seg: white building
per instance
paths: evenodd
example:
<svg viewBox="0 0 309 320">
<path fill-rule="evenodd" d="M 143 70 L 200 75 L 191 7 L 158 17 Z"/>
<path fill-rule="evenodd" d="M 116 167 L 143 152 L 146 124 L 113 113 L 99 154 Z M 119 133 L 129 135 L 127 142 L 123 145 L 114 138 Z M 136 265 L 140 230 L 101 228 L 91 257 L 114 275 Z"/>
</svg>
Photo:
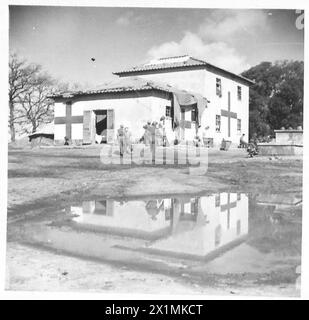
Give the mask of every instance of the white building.
<svg viewBox="0 0 309 320">
<path fill-rule="evenodd" d="M 206 136 L 212 140 L 214 145 L 219 145 L 223 139 L 231 140 L 233 144 L 238 144 L 241 134 L 248 136 L 249 96 L 249 87 L 253 82 L 248 79 L 189 56 L 163 58 L 129 69 L 113 73 L 120 77 L 118 81 L 105 86 L 97 90 L 82 91 L 54 95 L 55 107 L 55 142 L 63 143 L 65 136 L 74 143 L 94 143 L 96 134 L 106 136 L 107 142 L 115 140 L 118 127 L 122 124 L 129 127 L 135 140 L 141 138 L 144 132 L 143 126 L 149 120 L 158 122 L 162 115 L 166 116 L 166 130 L 168 139 L 172 140 L 177 136 L 182 140 L 192 141 L 198 130 L 199 136 L 207 126 Z M 196 103 L 189 105 L 180 105 L 180 119 L 179 126 L 175 128 L 176 111 L 175 102 L 177 92 L 182 92 L 193 99 Z M 197 108 L 199 94 L 208 100 L 207 106 L 205 110 Z M 198 124 L 198 112 L 202 113 Z"/>
</svg>

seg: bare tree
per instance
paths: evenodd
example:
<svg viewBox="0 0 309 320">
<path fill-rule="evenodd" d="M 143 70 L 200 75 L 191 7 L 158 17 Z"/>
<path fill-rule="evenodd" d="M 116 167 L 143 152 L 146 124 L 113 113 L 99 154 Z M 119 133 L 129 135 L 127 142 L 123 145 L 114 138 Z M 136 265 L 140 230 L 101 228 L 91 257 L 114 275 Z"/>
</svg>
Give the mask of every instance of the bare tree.
<svg viewBox="0 0 309 320">
<path fill-rule="evenodd" d="M 52 119 L 53 113 L 53 103 L 48 97 L 52 90 L 52 86 L 54 85 L 54 80 L 47 74 L 41 74 L 34 75 L 32 81 L 32 86 L 26 91 L 20 95 L 18 100 L 19 104 L 18 103 L 17 113 L 19 117 L 19 123 L 25 124 L 23 131 L 29 133 L 34 133 L 41 124 L 48 122 Z"/>
<path fill-rule="evenodd" d="M 22 119 L 22 115 L 16 113 L 16 109 L 18 104 L 20 100 L 21 95 L 26 93 L 31 87 L 33 83 L 33 76 L 40 72 L 41 66 L 37 65 L 33 65 L 27 64 L 26 60 L 22 60 L 15 54 L 10 55 L 9 68 L 9 125 L 11 136 L 11 141 L 14 142 L 15 140 L 15 126 L 18 120 Z"/>
<path fill-rule="evenodd" d="M 27 61 L 21 59 L 15 54 L 10 55 L 9 70 L 9 126 L 11 134 L 11 141 L 14 142 L 16 133 L 16 125 L 20 125 L 22 128 L 21 132 L 34 133 L 41 123 L 51 120 L 53 109 L 52 111 L 53 103 L 48 99 L 48 95 L 54 90 L 55 81 L 46 73 L 43 73 L 40 65 L 27 63 Z"/>
</svg>

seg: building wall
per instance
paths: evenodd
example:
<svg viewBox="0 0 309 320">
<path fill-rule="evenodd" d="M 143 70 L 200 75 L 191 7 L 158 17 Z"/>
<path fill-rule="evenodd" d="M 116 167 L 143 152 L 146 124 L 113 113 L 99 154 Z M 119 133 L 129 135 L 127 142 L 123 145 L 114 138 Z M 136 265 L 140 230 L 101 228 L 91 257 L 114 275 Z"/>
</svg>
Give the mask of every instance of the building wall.
<svg viewBox="0 0 309 320">
<path fill-rule="evenodd" d="M 145 79 L 149 79 L 155 81 L 169 84 L 181 90 L 185 90 L 190 91 L 201 94 L 205 96 L 205 70 L 188 70 L 184 71 L 175 71 L 163 72 L 151 74 L 139 75 L 138 77 Z M 185 128 L 185 140 L 193 140 L 196 135 L 195 123 L 191 123 L 191 128 Z M 167 136 L 168 140 L 173 140 L 176 136 L 180 137 L 180 132 L 174 132 L 171 127 L 171 122 L 168 118 L 167 125 Z M 191 121 L 191 110 L 187 110 L 189 111 L 185 111 L 185 120 Z"/>
<path fill-rule="evenodd" d="M 154 81 L 166 83 L 181 90 L 191 91 L 206 96 L 206 88 L 205 83 L 206 75 L 205 70 L 196 70 L 176 71 L 177 70 L 165 72 L 155 73 L 149 73 L 142 75 L 137 76 L 144 79 L 150 79 Z M 191 128 L 185 128 L 185 140 L 193 140 L 196 135 L 195 123 L 191 123 Z M 171 126 L 167 131 L 167 136 L 169 140 L 174 139 L 177 134 L 180 138 L 180 133 L 174 132 L 172 131 Z M 185 120 L 191 121 L 191 110 L 185 112 Z"/>
<path fill-rule="evenodd" d="M 208 129 L 209 136 L 214 138 L 214 142 L 216 145 L 220 144 L 222 139 L 231 140 L 234 145 L 239 144 L 240 135 L 244 133 L 246 138 L 248 138 L 249 128 L 249 88 L 248 86 L 234 80 L 221 76 L 205 70 L 206 75 L 205 78 L 205 87 L 206 97 L 210 102 L 202 118 L 202 129 L 209 125 L 209 131 Z M 231 95 L 231 103 L 230 112 L 237 112 L 237 118 L 241 120 L 241 131 L 237 132 L 237 120 L 232 118 L 231 119 L 231 138 L 228 137 L 228 121 L 227 117 L 221 116 L 221 131 L 216 133 L 216 115 L 221 115 L 221 109 L 228 110 L 228 94 L 229 90 Z M 220 98 L 216 93 L 216 78 L 221 78 L 222 95 Z M 241 86 L 242 99 L 238 101 L 237 94 L 237 86 Z"/>
<path fill-rule="evenodd" d="M 143 75 L 137 76 L 146 79 L 151 79 L 155 81 L 167 83 L 178 88 L 201 94 L 209 100 L 210 102 L 202 117 L 201 126 L 199 133 L 201 136 L 203 127 L 209 126 L 208 134 L 210 138 L 213 138 L 216 146 L 220 145 L 223 138 L 227 140 L 231 140 L 234 146 L 239 144 L 240 137 L 243 132 L 248 140 L 249 132 L 249 87 L 242 82 L 231 79 L 226 76 L 203 69 L 202 70 L 170 71 L 151 74 L 147 72 Z M 216 115 L 221 115 L 221 109 L 228 110 L 228 92 L 231 91 L 231 112 L 236 112 L 238 119 L 241 119 L 241 131 L 237 132 L 237 120 L 231 117 L 231 137 L 228 137 L 228 118 L 221 116 L 221 131 L 216 133 Z M 195 135 L 195 126 L 193 125 L 191 129 L 186 129 L 185 135 L 185 139 L 192 140 Z M 222 87 L 222 97 L 216 96 L 216 78 L 220 78 Z M 237 96 L 237 86 L 241 86 L 242 98 L 239 102 Z M 192 120 L 189 110 L 185 116 L 185 120 Z"/>
<path fill-rule="evenodd" d="M 179 89 L 182 90 L 192 91 L 204 95 L 205 93 L 205 70 L 188 70 L 184 71 L 172 71 L 142 75 L 138 75 L 138 77 L 146 79 L 150 79 L 156 81 L 166 83 Z"/>
<path fill-rule="evenodd" d="M 64 142 L 64 138 L 66 135 L 66 125 L 64 124 L 55 124 L 54 127 L 54 138 L 56 142 Z M 55 102 L 54 105 L 54 118 L 59 117 L 65 117 L 66 115 L 66 107 L 64 103 L 62 102 Z"/>
<path fill-rule="evenodd" d="M 196 70 L 165 72 L 151 74 L 139 75 L 139 77 L 167 83 L 176 87 L 201 94 L 207 98 L 210 102 L 202 117 L 201 126 L 199 130 L 200 137 L 204 128 L 209 125 L 207 136 L 214 139 L 214 146 L 220 145 L 222 139 L 231 140 L 234 146 L 239 144 L 240 135 L 244 133 L 246 138 L 248 138 L 249 116 L 249 87 L 240 82 L 231 79 L 221 75 L 202 69 L 204 70 Z M 72 116 L 82 115 L 85 110 L 113 109 L 115 112 L 115 129 L 118 129 L 121 123 L 129 127 L 132 133 L 133 138 L 137 139 L 142 136 L 144 131 L 143 126 L 148 120 L 155 121 L 159 121 L 160 117 L 165 114 L 165 107 L 171 105 L 171 101 L 166 98 L 154 96 L 131 97 L 121 98 L 114 94 L 107 99 L 105 95 L 98 98 L 88 97 L 72 103 Z M 228 110 L 228 94 L 229 90 L 231 94 L 231 107 L 230 111 L 237 113 L 237 118 L 241 120 L 241 130 L 237 132 L 237 120 L 231 117 L 231 137 L 228 137 L 228 117 L 221 116 L 221 128 L 220 132 L 216 132 L 216 115 L 220 115 L 222 110 Z M 83 131 L 83 124 L 72 124 L 72 140 L 78 140 L 82 139 Z M 55 140 L 63 141 L 65 134 L 65 124 L 57 124 L 55 127 Z M 65 105 L 62 101 L 55 103 L 55 117 L 65 117 Z M 173 140 L 178 133 L 172 130 L 171 119 L 167 119 L 166 124 L 167 136 L 169 140 Z M 193 140 L 195 133 L 195 123 L 191 123 L 191 129 L 185 129 L 185 140 Z M 216 96 L 216 78 L 220 78 L 222 87 L 222 97 Z M 241 86 L 242 90 L 242 99 L 239 101 L 237 97 L 237 86 Z M 185 120 L 191 121 L 191 110 L 185 113 Z"/>
<path fill-rule="evenodd" d="M 144 132 L 143 126 L 149 121 L 159 121 L 160 117 L 165 114 L 166 106 L 171 106 L 171 101 L 167 99 L 152 96 L 144 97 L 136 97 L 120 98 L 116 95 L 112 98 L 106 99 L 102 94 L 101 98 L 93 99 L 89 97 L 79 101 L 73 101 L 72 106 L 72 115 L 77 116 L 82 116 L 84 111 L 93 110 L 103 110 L 110 109 L 114 110 L 115 116 L 115 131 L 114 138 L 116 138 L 116 133 L 121 124 L 128 127 L 132 134 L 132 139 L 137 139 L 141 138 Z M 83 123 L 78 124 L 72 124 L 72 140 L 80 140 L 83 136 Z M 64 141 L 66 126 L 65 124 L 55 124 L 55 140 Z M 55 117 L 65 117 L 65 102 L 57 102 L 55 105 Z M 169 138 L 172 134 L 171 125 L 171 121 L 167 121 L 167 127 Z"/>
</svg>

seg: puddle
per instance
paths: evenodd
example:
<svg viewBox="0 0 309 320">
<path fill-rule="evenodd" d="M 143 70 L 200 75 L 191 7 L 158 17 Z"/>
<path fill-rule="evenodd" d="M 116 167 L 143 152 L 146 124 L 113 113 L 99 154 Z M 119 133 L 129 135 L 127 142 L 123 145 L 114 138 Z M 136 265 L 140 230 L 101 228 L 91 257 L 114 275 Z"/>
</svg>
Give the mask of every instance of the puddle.
<svg viewBox="0 0 309 320">
<path fill-rule="evenodd" d="M 81 227 L 105 231 L 109 233 L 128 237 L 132 237 L 145 240 L 145 244 L 138 248 L 145 252 L 167 254 L 184 258 L 188 256 L 198 258 L 203 258 L 207 255 L 228 245 L 232 246 L 243 240 L 248 233 L 248 197 L 243 194 L 222 193 L 218 195 L 199 197 L 186 197 L 123 201 L 110 200 L 96 201 L 86 201 L 80 206 L 71 207 L 71 212 L 76 216 L 72 220 Z"/>
<path fill-rule="evenodd" d="M 301 194 L 250 195 L 243 193 L 223 192 L 211 195 L 187 195 L 156 198 L 124 199 L 107 199 L 91 200 L 69 206 L 55 218 L 42 221 L 29 221 L 19 226 L 23 242 L 79 257 L 136 266 L 147 271 L 178 273 L 185 272 L 204 276 L 208 274 L 228 275 L 235 274 L 271 274 L 269 281 L 293 281 L 299 276 L 294 270 L 300 266 L 301 250 L 301 219 L 302 199 Z M 276 272 L 281 275 L 276 278 Z"/>
</svg>

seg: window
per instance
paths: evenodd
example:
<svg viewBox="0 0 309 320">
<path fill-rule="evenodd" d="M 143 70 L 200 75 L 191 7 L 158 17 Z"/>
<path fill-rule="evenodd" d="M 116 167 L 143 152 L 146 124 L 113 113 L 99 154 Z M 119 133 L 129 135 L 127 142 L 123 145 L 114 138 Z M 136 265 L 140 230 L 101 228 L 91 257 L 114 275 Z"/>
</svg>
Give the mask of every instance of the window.
<svg viewBox="0 0 309 320">
<path fill-rule="evenodd" d="M 237 119 L 237 132 L 240 133 L 241 133 L 241 119 Z"/>
<path fill-rule="evenodd" d="M 241 100 L 242 97 L 241 86 L 237 86 L 237 94 L 238 100 Z"/>
<path fill-rule="evenodd" d="M 166 106 L 166 117 L 171 117 L 171 106 Z"/>
<path fill-rule="evenodd" d="M 222 95 L 222 89 L 221 80 L 220 78 L 216 78 L 216 96 L 217 94 L 220 98 Z"/>
<path fill-rule="evenodd" d="M 191 121 L 194 122 L 196 121 L 197 114 L 196 109 L 192 109 L 191 114 Z"/>
<path fill-rule="evenodd" d="M 220 132 L 221 130 L 221 116 L 220 115 L 216 115 L 216 132 Z"/>
</svg>

